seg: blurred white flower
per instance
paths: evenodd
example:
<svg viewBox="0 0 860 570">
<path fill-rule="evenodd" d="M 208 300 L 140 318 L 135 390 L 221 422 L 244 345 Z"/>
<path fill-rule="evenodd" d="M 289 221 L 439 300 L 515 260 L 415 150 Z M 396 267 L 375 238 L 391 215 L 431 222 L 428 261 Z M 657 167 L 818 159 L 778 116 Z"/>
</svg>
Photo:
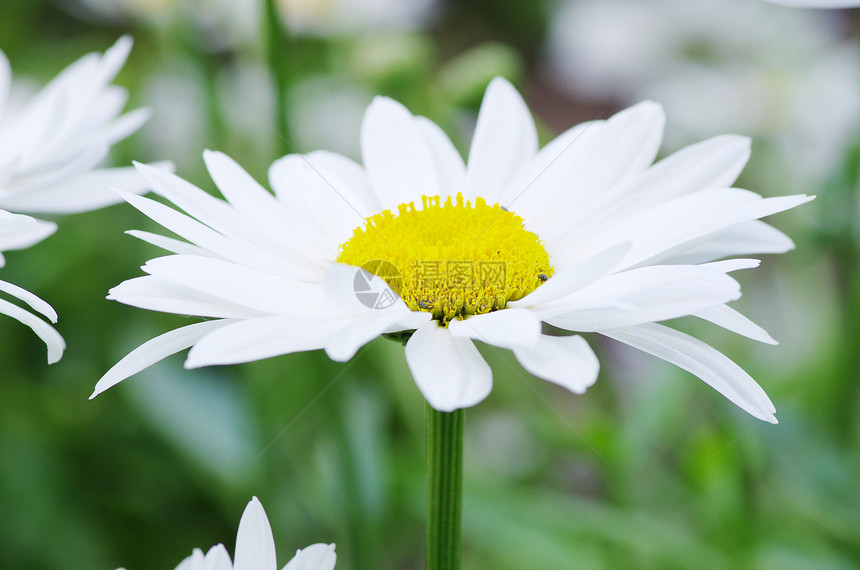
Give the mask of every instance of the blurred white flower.
<svg viewBox="0 0 860 570">
<path fill-rule="evenodd" d="M 433 14 L 437 4 L 436 0 L 277 0 L 277 5 L 287 26 L 295 33 L 321 35 L 351 34 L 385 30 L 418 28 L 425 24 Z"/>
<path fill-rule="evenodd" d="M 150 340 L 125 357 L 97 382 L 94 396 L 165 357 L 190 347 L 186 368 L 247 362 L 287 353 L 324 348 L 331 359 L 346 362 L 363 345 L 381 334 L 407 331 L 406 359 L 418 388 L 432 406 L 444 412 L 477 404 L 492 391 L 492 372 L 472 341 L 476 340 L 511 350 L 527 371 L 580 394 L 596 381 L 599 363 L 583 337 L 543 335 L 542 323 L 577 332 L 596 332 L 657 356 L 693 373 L 753 416 L 775 423 L 771 401 L 750 376 L 711 346 L 656 322 L 692 315 L 761 342 L 774 343 L 768 334 L 726 304 L 740 297 L 740 286 L 727 273 L 759 265 L 754 259 L 717 260 L 728 256 L 784 252 L 794 247 L 789 237 L 757 219 L 808 202 L 808 196 L 767 198 L 731 186 L 749 158 L 749 139 L 724 135 L 690 146 L 652 165 L 661 142 L 665 117 L 659 104 L 644 102 L 605 120 L 578 125 L 539 150 L 535 125 L 523 100 L 510 84 L 497 77 L 487 88 L 466 165 L 440 127 L 387 98 L 376 98 L 366 112 L 361 134 L 364 167 L 329 151 L 287 156 L 272 164 L 269 175 L 274 197 L 225 154 L 206 151 L 203 158 L 226 203 L 167 172 L 140 165 L 140 171 L 158 192 L 188 214 L 147 198 L 127 195 L 130 204 L 188 242 L 139 231 L 131 233 L 175 254 L 147 262 L 144 275 L 113 287 L 108 298 L 142 308 L 214 319 L 181 327 Z"/>
<path fill-rule="evenodd" d="M 63 0 L 61 7 L 84 19 L 117 22 L 132 20 L 145 22 L 154 27 L 166 28 L 179 21 L 183 30 L 190 28 L 190 37 L 205 49 L 218 51 L 247 43 L 253 44 L 259 40 L 261 0 Z"/>
<path fill-rule="evenodd" d="M 818 8 L 833 9 L 857 7 L 860 6 L 860 2 L 857 0 L 764 0 L 774 4 L 778 4 L 795 7 Z"/>
<path fill-rule="evenodd" d="M 111 145 L 136 131 L 149 116 L 148 111 L 141 109 L 120 115 L 128 97 L 124 89 L 110 84 L 126 60 L 132 43 L 130 37 L 123 37 L 103 55 L 95 53 L 88 54 L 65 69 L 37 94 L 23 103 L 9 96 L 13 88 L 10 65 L 4 54 L 0 51 L 0 251 L 29 247 L 55 231 L 56 225 L 14 213 L 64 214 L 87 211 L 122 201 L 110 186 L 117 186 L 133 193 L 145 190 L 143 180 L 132 167 L 100 169 L 96 168 L 107 156 Z M 48 362 L 55 362 L 62 354 L 64 343 L 56 331 L 36 316 L 5 301 L 0 301 L 0 311 L 30 326 L 48 344 Z M 36 297 L 8 283 L 1 283 L 0 290 L 15 297 L 54 322 L 57 317 L 53 310 Z M 0 265 L 5 262 L 0 252 Z"/>
<path fill-rule="evenodd" d="M 75 0 L 71 5 L 67 2 L 62 6 L 83 17 L 120 21 L 131 19 L 144 21 L 154 26 L 166 26 L 178 18 L 192 25 L 198 38 L 207 49 L 220 50 L 242 44 L 256 44 L 261 38 L 262 0 Z M 293 34 L 318 36 L 349 35 L 383 31 L 420 29 L 433 19 L 439 0 L 276 0 L 276 6 L 284 23 Z"/>
<path fill-rule="evenodd" d="M 563 3 L 553 19 L 547 55 L 553 75 L 563 87 L 582 96 L 628 103 L 650 97 L 661 102 L 676 120 L 675 139 L 666 140 L 671 148 L 722 132 L 743 132 L 763 141 L 790 173 L 786 178 L 800 188 L 816 182 L 842 162 L 844 150 L 860 132 L 860 47 L 842 38 L 837 21 L 829 14 L 791 10 L 748 0 L 652 0 L 583 0 Z M 774 187 L 784 187 L 782 179 Z"/>
<path fill-rule="evenodd" d="M 127 18 L 144 19 L 152 21 L 166 21 L 176 9 L 181 0 L 72 0 L 72 2 L 66 2 L 64 7 L 84 16 L 93 16 L 114 21 L 120 21 Z M 76 4 L 83 8 L 83 13 L 74 5 Z"/>
<path fill-rule="evenodd" d="M 135 139 L 150 153 L 155 152 L 162 156 L 170 156 L 179 168 L 188 168 L 199 161 L 200 149 L 205 148 L 209 132 L 207 124 L 209 113 L 204 73 L 189 58 L 164 58 L 155 72 L 149 75 L 138 93 L 148 106 L 158 110 Z"/>
<path fill-rule="evenodd" d="M 218 544 L 209 549 L 205 555 L 200 549 L 194 549 L 192 554 L 177 566 L 175 570 L 277 570 L 275 545 L 270 523 L 263 507 L 257 497 L 253 497 L 245 509 L 240 521 L 236 540 L 235 561 L 231 561 L 229 554 L 223 544 Z M 336 562 L 335 545 L 318 543 L 296 551 L 295 557 L 284 566 L 282 570 L 333 570 Z"/>
<path fill-rule="evenodd" d="M 290 122 L 293 136 L 298 147 L 307 149 L 324 148 L 351 157 L 356 157 L 360 155 L 358 140 L 363 114 L 373 95 L 347 78 L 331 75 L 306 78 L 291 91 Z"/>
<path fill-rule="evenodd" d="M 132 167 L 101 169 L 96 168 L 107 156 L 111 145 L 134 133 L 149 118 L 149 110 L 140 109 L 120 115 L 128 97 L 126 89 L 110 84 L 125 61 L 132 45 L 131 37 L 122 38 L 103 55 L 96 53 L 86 55 L 68 67 L 21 107 L 15 108 L 5 104 L 11 83 L 11 72 L 5 56 L 0 51 L 0 189 L 4 194 L 0 199 L 0 208 L 21 213 L 46 213 L 59 214 L 83 212 L 119 202 L 120 198 L 109 187 L 113 185 L 131 191 L 145 190 L 143 182 Z"/>
</svg>

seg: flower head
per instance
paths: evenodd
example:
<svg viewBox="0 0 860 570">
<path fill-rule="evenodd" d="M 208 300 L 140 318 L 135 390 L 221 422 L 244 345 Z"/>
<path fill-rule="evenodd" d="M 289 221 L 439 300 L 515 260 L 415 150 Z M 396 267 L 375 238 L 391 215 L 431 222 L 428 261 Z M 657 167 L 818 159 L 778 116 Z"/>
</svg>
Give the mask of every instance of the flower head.
<svg viewBox="0 0 860 570">
<path fill-rule="evenodd" d="M 132 41 L 128 36 L 121 38 L 103 54 L 89 53 L 65 69 L 38 93 L 22 105 L 10 105 L 11 72 L 5 56 L 0 51 L 0 191 L 0 208 L 20 213 L 43 213 L 62 214 L 89 211 L 121 201 L 109 187 L 116 186 L 132 191 L 144 189 L 143 181 L 131 167 L 101 169 L 95 168 L 107 157 L 110 146 L 135 132 L 148 118 L 149 110 L 139 109 L 120 115 L 128 97 L 125 89 L 111 84 L 130 52 Z"/>
<path fill-rule="evenodd" d="M 86 55 L 65 69 L 36 95 L 20 106 L 11 103 L 12 80 L 10 66 L 4 54 L 0 51 L 0 268 L 4 263 L 2 251 L 27 248 L 56 231 L 55 223 L 37 220 L 20 213 L 74 213 L 95 209 L 120 201 L 109 186 L 115 185 L 132 192 L 144 191 L 143 179 L 131 168 L 95 169 L 106 157 L 111 145 L 137 130 L 148 116 L 148 111 L 141 109 L 119 116 L 127 98 L 126 90 L 110 84 L 123 64 L 131 47 L 131 38 L 123 37 L 103 55 L 94 53 Z M 64 341 L 55 330 L 40 318 L 18 306 L 0 299 L 0 312 L 20 321 L 33 329 L 47 343 L 49 364 L 59 360 L 64 348 Z M 58 315 L 43 301 L 10 283 L 0 282 L 0 290 L 22 301 L 54 323 Z"/>
<path fill-rule="evenodd" d="M 722 136 L 688 147 L 652 165 L 661 141 L 664 116 L 659 104 L 641 103 L 610 118 L 573 127 L 539 151 L 534 123 L 518 92 L 505 80 L 495 79 L 487 89 L 466 164 L 438 126 L 386 98 L 377 98 L 367 110 L 362 129 L 363 168 L 344 157 L 324 152 L 286 156 L 268 171 L 274 197 L 224 154 L 208 152 L 204 155 L 210 174 L 227 201 L 221 201 L 169 173 L 141 165 L 139 169 L 156 190 L 187 214 L 138 195 L 125 197 L 134 206 L 188 242 L 142 232 L 131 233 L 174 253 L 145 264 L 146 275 L 112 288 L 109 298 L 142 308 L 211 318 L 167 333 L 142 345 L 112 368 L 97 384 L 94 396 L 166 356 L 191 346 L 186 367 L 244 362 L 284 353 L 323 348 L 333 360 L 348 360 L 360 346 L 382 333 L 403 333 L 406 360 L 421 392 L 433 407 L 445 411 L 475 405 L 490 393 L 493 375 L 473 341 L 511 349 L 526 370 L 580 394 L 597 379 L 598 361 L 582 336 L 551 336 L 542 332 L 543 322 L 571 332 L 597 332 L 658 356 L 694 373 L 755 417 L 775 422 L 772 403 L 750 376 L 710 346 L 656 322 L 692 315 L 761 341 L 773 342 L 768 334 L 726 305 L 740 296 L 740 286 L 728 273 L 759 265 L 754 259 L 716 260 L 735 255 L 785 252 L 794 246 L 786 236 L 757 219 L 808 202 L 808 196 L 768 198 L 731 186 L 749 157 L 749 140 L 738 136 Z"/>
<path fill-rule="evenodd" d="M 229 554 L 223 544 L 218 544 L 209 549 L 205 554 L 199 549 L 194 549 L 191 555 L 177 565 L 176 570 L 277 570 L 275 545 L 270 523 L 261 502 L 254 496 L 246 507 L 240 521 L 236 541 L 235 560 L 231 561 Z M 334 544 L 320 544 L 312 545 L 297 551 L 295 557 L 283 567 L 283 570 L 331 570 L 335 567 L 336 557 Z"/>
</svg>

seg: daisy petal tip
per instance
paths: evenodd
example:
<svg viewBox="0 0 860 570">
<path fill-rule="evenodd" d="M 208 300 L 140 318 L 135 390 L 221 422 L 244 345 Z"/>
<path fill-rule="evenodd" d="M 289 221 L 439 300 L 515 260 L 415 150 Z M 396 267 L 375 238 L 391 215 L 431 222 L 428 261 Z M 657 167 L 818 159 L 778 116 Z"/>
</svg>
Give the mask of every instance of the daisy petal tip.
<svg viewBox="0 0 860 570">
<path fill-rule="evenodd" d="M 47 359 L 47 363 L 50 365 L 57 363 L 62 357 L 63 351 L 62 349 L 58 351 L 49 351 Z"/>
<path fill-rule="evenodd" d="M 102 378 L 96 384 L 92 393 L 87 400 L 92 400 L 107 390 L 115 385 L 120 382 L 104 382 L 104 378 Z"/>
<path fill-rule="evenodd" d="M 137 161 L 132 161 L 132 165 L 137 169 L 139 173 L 148 179 L 148 175 L 157 175 L 160 173 L 165 172 L 172 173 L 171 169 L 162 168 L 163 164 L 156 166 L 149 164 L 144 163 Z"/>
<path fill-rule="evenodd" d="M 665 111 L 662 104 L 653 100 L 648 99 L 640 102 L 627 109 L 626 112 L 638 118 L 649 115 L 661 121 L 665 121 Z"/>
<path fill-rule="evenodd" d="M 211 365 L 211 363 L 207 362 L 204 357 L 194 352 L 194 347 L 192 347 L 186 359 L 183 363 L 183 368 L 187 370 L 191 370 Z"/>
<path fill-rule="evenodd" d="M 209 148 L 203 150 L 203 158 L 208 170 L 211 169 L 213 161 L 219 161 L 223 160 L 228 157 L 222 152 L 217 150 L 207 149 Z"/>
<path fill-rule="evenodd" d="M 117 39 L 115 43 L 105 52 L 105 59 L 115 59 L 120 65 L 126 61 L 130 53 L 134 43 L 131 35 L 125 34 Z"/>
<path fill-rule="evenodd" d="M 108 188 L 117 195 L 124 200 L 127 201 L 127 196 L 131 195 L 131 193 L 111 184 Z"/>
<path fill-rule="evenodd" d="M 114 45 L 115 46 L 119 46 L 124 49 L 126 48 L 130 50 L 133 45 L 134 41 L 132 36 L 129 34 L 125 34 L 118 38 Z"/>
<path fill-rule="evenodd" d="M 347 362 L 355 355 L 356 351 L 343 346 L 335 345 L 329 345 L 324 348 L 326 355 L 332 360 L 338 362 Z"/>
<path fill-rule="evenodd" d="M 485 96 L 493 92 L 501 92 L 508 96 L 513 96 L 520 100 L 521 97 L 518 91 L 511 81 L 502 76 L 496 76 L 490 80 L 485 91 Z"/>
<path fill-rule="evenodd" d="M 389 97 L 382 95 L 376 95 L 372 100 L 367 110 L 368 115 L 372 110 L 378 110 L 384 108 L 393 106 L 397 107 L 401 106 L 397 102 Z"/>
</svg>

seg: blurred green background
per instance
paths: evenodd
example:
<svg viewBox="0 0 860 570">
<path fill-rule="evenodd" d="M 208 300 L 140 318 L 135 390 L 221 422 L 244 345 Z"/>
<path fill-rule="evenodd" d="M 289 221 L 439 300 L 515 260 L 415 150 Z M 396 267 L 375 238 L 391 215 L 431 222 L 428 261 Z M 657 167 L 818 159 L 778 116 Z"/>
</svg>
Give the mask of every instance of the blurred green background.
<svg viewBox="0 0 860 570">
<path fill-rule="evenodd" d="M 134 346 L 187 320 L 138 310 L 105 300 L 107 289 L 140 273 L 140 264 L 162 252 L 123 234 L 126 229 L 159 229 L 126 204 L 60 219 L 58 233 L 28 250 L 8 253 L 1 277 L 41 296 L 57 310 L 68 348 L 61 362 L 48 367 L 43 343 L 10 317 L 0 320 L 0 569 L 171 569 L 192 551 L 223 542 L 232 553 L 239 516 L 252 495 L 258 495 L 269 514 L 282 566 L 296 549 L 317 542 L 336 542 L 339 569 L 411 569 L 424 567 L 424 405 L 397 343 L 378 338 L 347 364 L 332 363 L 320 352 L 290 355 L 241 366 L 185 371 L 178 355 L 90 401 L 86 400 L 99 377 Z M 860 383 L 860 289 L 856 213 L 858 157 L 856 131 L 823 175 L 796 175 L 770 134 L 755 137 L 752 161 L 738 184 L 768 196 L 797 191 L 820 195 L 809 207 L 770 220 L 797 240 L 796 252 L 764 258 L 761 269 L 739 276 L 746 295 L 734 305 L 767 329 L 782 345 L 764 346 L 697 322 L 674 322 L 725 352 L 755 377 L 776 403 L 779 425 L 757 422 L 687 373 L 619 345 L 590 338 L 602 361 L 601 378 L 584 396 L 577 396 L 526 374 L 509 352 L 481 346 L 494 371 L 495 388 L 489 399 L 467 412 L 464 551 L 466 568 L 684 568 L 831 569 L 860 567 Z M 117 82 L 130 89 L 129 109 L 148 105 L 155 115 L 147 126 L 112 150 L 113 163 L 173 159 L 181 176 L 211 191 L 201 157 L 203 148 L 223 149 L 263 182 L 268 164 L 284 152 L 327 148 L 356 156 L 361 112 L 374 94 L 387 94 L 440 123 L 465 150 L 485 84 L 497 74 L 516 82 L 542 125 L 543 142 L 580 120 L 607 117 L 627 101 L 621 96 L 584 97 L 563 87 L 547 62 L 547 37 L 556 20 L 556 3 L 476 0 L 421 4 L 401 22 L 315 20 L 292 31 L 276 61 L 283 71 L 285 116 L 280 123 L 258 2 L 107 0 L 4 0 L 0 6 L 0 47 L 10 59 L 16 80 L 38 87 L 86 52 L 105 50 L 122 34 L 131 33 L 136 45 Z M 856 21 L 852 12 L 827 14 L 835 38 L 856 48 Z M 280 2 L 285 20 L 294 24 L 318 2 Z M 669 113 L 666 137 L 682 130 Z"/>
</svg>

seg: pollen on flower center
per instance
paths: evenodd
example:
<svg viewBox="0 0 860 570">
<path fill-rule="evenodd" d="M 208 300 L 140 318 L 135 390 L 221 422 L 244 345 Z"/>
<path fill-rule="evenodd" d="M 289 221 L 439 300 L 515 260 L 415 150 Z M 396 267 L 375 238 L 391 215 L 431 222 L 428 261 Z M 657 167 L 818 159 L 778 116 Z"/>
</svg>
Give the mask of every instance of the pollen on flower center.
<svg viewBox="0 0 860 570">
<path fill-rule="evenodd" d="M 501 309 L 510 301 L 517 300 L 540 286 L 553 272 L 548 255 L 537 235 L 524 229 L 521 217 L 496 205 L 489 206 L 484 199 L 478 197 L 473 205 L 458 194 L 454 203 L 449 196 L 443 203 L 439 196 L 422 198 L 422 208 L 412 203 L 399 205 L 396 213 L 386 210 L 367 219 L 340 248 L 337 262 L 361 267 L 383 278 L 412 310 L 429 312 L 444 325 L 454 319 Z"/>
</svg>

